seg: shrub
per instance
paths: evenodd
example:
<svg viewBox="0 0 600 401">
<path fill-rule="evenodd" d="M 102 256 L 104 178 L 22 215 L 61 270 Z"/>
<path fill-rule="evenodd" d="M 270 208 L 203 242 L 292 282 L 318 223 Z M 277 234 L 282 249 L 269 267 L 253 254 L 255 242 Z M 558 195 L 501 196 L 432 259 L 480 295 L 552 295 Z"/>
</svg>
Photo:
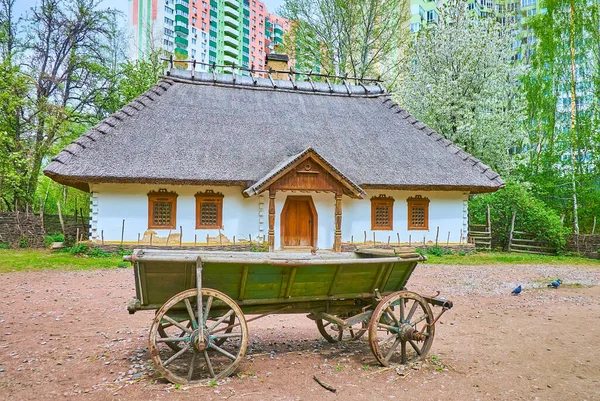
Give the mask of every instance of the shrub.
<svg viewBox="0 0 600 401">
<path fill-rule="evenodd" d="M 507 248 L 513 211 L 516 207 L 515 230 L 527 232 L 533 234 L 540 240 L 545 240 L 549 242 L 559 250 L 564 249 L 570 230 L 564 227 L 557 213 L 540 200 L 534 197 L 525 184 L 507 183 L 505 188 L 493 194 L 474 196 L 469 203 L 469 212 L 471 224 L 485 224 L 487 205 L 490 205 L 490 214 L 493 240 L 504 249 Z"/>
<path fill-rule="evenodd" d="M 105 252 L 100 249 L 96 247 L 92 248 L 87 250 L 86 254 L 92 257 L 110 257 L 113 256 L 109 253 Z"/>
<path fill-rule="evenodd" d="M 257 244 L 251 244 L 250 247 L 250 251 L 253 252 L 268 252 L 269 250 L 268 243 L 264 242 L 265 243 Z"/>
<path fill-rule="evenodd" d="M 9 249 L 11 248 L 10 245 L 11 244 L 5 243 L 0 243 L 0 249 Z"/>
<path fill-rule="evenodd" d="M 19 240 L 18 244 L 19 248 L 25 248 L 29 247 L 29 242 L 28 238 L 24 237 L 21 237 Z"/>
<path fill-rule="evenodd" d="M 64 242 L 64 235 L 62 234 L 51 234 L 45 236 L 45 246 L 48 247 L 53 243 L 56 242 Z"/>
<path fill-rule="evenodd" d="M 88 251 L 88 245 L 84 243 L 79 243 L 79 244 L 69 247 L 64 248 L 64 251 L 76 255 L 86 254 Z"/>
</svg>

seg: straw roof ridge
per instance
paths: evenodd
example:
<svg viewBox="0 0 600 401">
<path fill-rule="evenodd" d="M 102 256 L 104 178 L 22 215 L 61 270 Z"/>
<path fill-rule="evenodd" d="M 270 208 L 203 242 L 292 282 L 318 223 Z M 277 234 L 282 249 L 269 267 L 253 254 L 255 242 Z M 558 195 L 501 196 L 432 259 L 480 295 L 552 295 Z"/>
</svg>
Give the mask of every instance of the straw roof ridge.
<svg viewBox="0 0 600 401">
<path fill-rule="evenodd" d="M 64 148 L 55 156 L 51 158 L 51 161 L 44 170 L 45 174 L 51 176 L 55 169 L 52 163 L 58 163 L 64 166 L 71 159 L 76 157 L 87 148 L 93 146 L 106 135 L 110 135 L 120 123 L 129 118 L 133 117 L 165 93 L 173 84 L 172 80 L 163 78 L 159 82 L 124 106 L 119 110 L 101 121 L 87 132 L 74 140 Z"/>
<path fill-rule="evenodd" d="M 478 169 L 486 178 L 495 183 L 500 187 L 504 187 L 505 183 L 500 177 L 498 173 L 494 172 L 491 168 L 482 162 L 477 158 L 467 153 L 461 148 L 432 129 L 424 123 L 416 118 L 389 97 L 388 97 L 381 103 L 387 106 L 388 101 L 392 103 L 387 107 L 391 110 L 398 108 L 395 112 L 400 117 L 406 120 L 419 130 L 425 134 L 429 139 L 438 144 L 452 154 L 456 155 L 458 157 L 463 161 Z"/>
</svg>

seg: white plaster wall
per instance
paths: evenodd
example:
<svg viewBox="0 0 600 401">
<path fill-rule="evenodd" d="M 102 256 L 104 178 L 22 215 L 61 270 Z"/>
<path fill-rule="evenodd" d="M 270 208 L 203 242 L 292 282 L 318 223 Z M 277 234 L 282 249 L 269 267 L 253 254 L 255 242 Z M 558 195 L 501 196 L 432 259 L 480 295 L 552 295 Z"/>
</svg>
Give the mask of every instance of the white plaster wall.
<svg viewBox="0 0 600 401">
<path fill-rule="evenodd" d="M 138 233 L 142 236 L 144 232 L 148 230 L 148 204 L 147 193 L 161 188 L 178 193 L 177 203 L 176 228 L 170 232 L 175 233 L 179 232 L 179 226 L 182 226 L 183 242 L 193 243 L 196 234 L 198 242 L 206 242 L 207 234 L 214 238 L 219 233 L 218 229 L 195 229 L 195 194 L 200 191 L 204 192 L 208 189 L 223 193 L 223 228 L 221 232 L 232 241 L 234 235 L 238 239 L 247 239 L 251 234 L 254 241 L 262 234 L 259 230 L 259 197 L 243 198 L 242 187 L 191 186 L 125 184 L 96 184 L 90 189 L 94 193 L 92 209 L 92 215 L 97 220 L 92 230 L 92 239 L 99 239 L 103 230 L 104 241 L 120 241 L 122 223 L 125 218 L 124 241 L 137 241 Z M 165 229 L 154 229 L 158 236 L 166 237 L 170 231 Z"/>
<path fill-rule="evenodd" d="M 215 229 L 207 230 L 195 230 L 195 193 L 208 189 L 223 193 L 223 228 L 220 232 L 230 239 L 248 239 L 250 234 L 254 241 L 268 235 L 268 193 L 244 199 L 241 187 L 189 186 L 131 184 L 93 184 L 91 190 L 91 239 L 99 240 L 103 231 L 105 241 L 120 241 L 122 223 L 125 218 L 124 241 L 134 242 L 148 230 L 148 206 L 147 193 L 161 188 L 178 193 L 177 204 L 176 229 L 171 233 L 177 233 L 181 225 L 183 233 L 183 242 L 193 243 L 195 235 L 199 243 L 205 243 L 207 234 L 215 238 L 219 231 Z M 377 242 L 387 242 L 388 235 L 395 244 L 399 233 L 401 242 L 406 243 L 411 235 L 413 244 L 422 242 L 424 236 L 426 241 L 435 241 L 436 229 L 440 227 L 439 242 L 445 243 L 450 231 L 450 242 L 459 243 L 462 228 L 463 242 L 467 234 L 467 204 L 468 194 L 460 192 L 426 191 L 391 191 L 369 190 L 365 199 L 357 200 L 344 196 L 342 204 L 342 242 L 363 242 L 366 231 L 368 241 L 372 241 L 374 232 Z M 304 193 L 278 192 L 276 196 L 275 249 L 281 249 L 280 226 L 282 209 L 288 196 L 301 195 L 311 195 L 318 214 L 318 249 L 329 249 L 333 248 L 335 199 L 333 193 Z M 382 194 L 394 197 L 394 222 L 392 231 L 371 231 L 371 215 L 370 198 Z M 416 195 L 429 198 L 429 230 L 407 230 L 407 199 Z M 155 230 L 160 237 L 167 237 L 169 230 Z"/>
<path fill-rule="evenodd" d="M 422 242 L 424 237 L 426 241 L 435 241 L 437 227 L 439 227 L 439 243 L 446 243 L 450 231 L 450 242 L 459 243 L 462 228 L 463 242 L 466 235 L 467 216 L 465 206 L 468 194 L 461 192 L 435 191 L 408 191 L 368 190 L 366 199 L 358 200 L 344 197 L 342 204 L 342 242 L 350 242 L 353 236 L 354 242 L 364 242 L 365 231 L 367 235 L 367 241 L 373 241 L 373 232 L 377 242 L 387 242 L 389 236 L 393 243 L 398 241 L 396 234 L 400 234 L 400 242 L 408 242 L 410 234 L 413 243 Z M 381 194 L 393 197 L 395 201 L 393 208 L 393 230 L 371 230 L 371 216 L 370 199 Z M 429 198 L 429 230 L 408 230 L 408 208 L 407 199 L 416 195 Z"/>
</svg>

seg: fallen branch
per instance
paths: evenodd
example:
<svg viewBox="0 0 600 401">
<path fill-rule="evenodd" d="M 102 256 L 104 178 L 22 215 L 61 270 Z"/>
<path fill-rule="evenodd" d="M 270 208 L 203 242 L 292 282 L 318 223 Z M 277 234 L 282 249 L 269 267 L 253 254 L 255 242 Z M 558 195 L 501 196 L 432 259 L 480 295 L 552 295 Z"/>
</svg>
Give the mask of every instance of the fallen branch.
<svg viewBox="0 0 600 401">
<path fill-rule="evenodd" d="M 313 379 L 321 386 L 327 390 L 333 392 L 334 394 L 337 390 L 337 389 L 323 382 L 315 376 L 313 376 Z"/>
<path fill-rule="evenodd" d="M 388 368 L 384 368 L 378 369 L 378 370 L 364 375 L 364 377 L 373 375 L 377 374 L 393 369 L 395 369 L 395 367 L 386 367 Z"/>
</svg>

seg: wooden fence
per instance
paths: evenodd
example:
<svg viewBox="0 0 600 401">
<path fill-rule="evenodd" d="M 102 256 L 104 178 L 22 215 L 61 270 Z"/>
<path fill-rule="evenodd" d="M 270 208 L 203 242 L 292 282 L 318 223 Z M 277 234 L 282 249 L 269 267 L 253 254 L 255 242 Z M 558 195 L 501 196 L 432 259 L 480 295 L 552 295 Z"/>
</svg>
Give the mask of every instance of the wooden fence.
<svg viewBox="0 0 600 401">
<path fill-rule="evenodd" d="M 489 204 L 487 207 L 487 219 L 485 225 L 469 225 L 469 242 L 475 245 L 476 250 L 485 250 L 490 251 L 492 238 L 491 230 L 490 209 Z"/>
<path fill-rule="evenodd" d="M 516 215 L 516 207 L 513 211 L 509 236 L 508 246 L 507 250 L 513 252 L 537 254 L 550 255 L 556 255 L 557 251 L 556 247 L 546 240 L 539 240 L 535 234 L 514 230 Z"/>
</svg>

